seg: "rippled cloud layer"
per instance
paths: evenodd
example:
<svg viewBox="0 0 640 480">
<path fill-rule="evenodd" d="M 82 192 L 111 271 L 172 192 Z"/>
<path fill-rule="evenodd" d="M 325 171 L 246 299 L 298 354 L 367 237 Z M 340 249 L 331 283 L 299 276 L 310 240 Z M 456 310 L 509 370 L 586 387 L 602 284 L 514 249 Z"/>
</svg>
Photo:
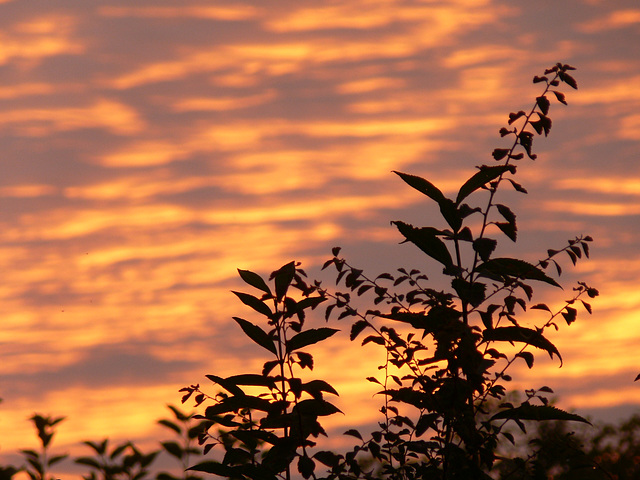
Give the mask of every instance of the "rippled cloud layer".
<svg viewBox="0 0 640 480">
<path fill-rule="evenodd" d="M 542 362 L 527 382 L 556 385 L 563 405 L 580 408 L 640 404 L 640 390 L 631 382 L 638 370 L 640 253 L 640 10 L 635 1 L 569 0 L 565 2 L 360 0 L 340 2 L 218 2 L 99 1 L 0 1 L 0 249 L 2 322 L 0 379 L 2 448 L 29 447 L 33 440 L 25 419 L 35 411 L 68 416 L 57 441 L 71 446 L 84 439 L 152 439 L 166 403 L 179 403 L 178 388 L 203 380 L 205 373 L 227 374 L 262 362 L 229 321 L 244 310 L 228 292 L 238 286 L 236 267 L 267 273 L 296 258 L 315 276 L 334 245 L 343 245 L 345 254 L 374 273 L 399 266 L 430 268 L 389 226 L 389 219 L 435 222 L 437 213 L 389 172 L 399 170 L 425 176 L 446 192 L 454 192 L 479 164 L 492 162 L 490 151 L 504 144 L 497 134 L 510 112 L 528 108 L 540 91 L 530 78 L 559 61 L 577 66 L 578 91 L 567 91 L 569 106 L 553 105 L 550 115 L 555 122 L 549 138 L 535 138 L 538 161 L 523 161 L 518 172 L 530 195 L 508 198 L 519 218 L 522 254 L 535 260 L 580 232 L 594 236 L 591 261 L 581 263 L 566 279 L 582 278 L 602 290 L 594 313 L 554 337 L 566 360 L 563 368 Z M 317 350 L 318 375 L 334 376 L 343 404 L 363 423 L 372 420 L 358 407 L 374 393 L 361 381 L 375 367 L 345 343 Z M 540 301 L 563 300 L 541 290 Z"/>
</svg>

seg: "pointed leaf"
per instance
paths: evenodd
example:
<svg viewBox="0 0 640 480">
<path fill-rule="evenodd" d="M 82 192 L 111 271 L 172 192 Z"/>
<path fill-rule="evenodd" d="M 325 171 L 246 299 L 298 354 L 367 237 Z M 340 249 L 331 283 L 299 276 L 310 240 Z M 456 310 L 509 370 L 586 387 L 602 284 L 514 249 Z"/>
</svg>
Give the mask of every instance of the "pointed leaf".
<svg viewBox="0 0 640 480">
<path fill-rule="evenodd" d="M 47 462 L 48 466 L 52 466 L 62 461 L 68 457 L 68 454 L 61 454 L 63 455 L 59 455 L 49 458 Z"/>
<path fill-rule="evenodd" d="M 501 175 L 507 171 L 515 172 L 515 168 L 511 165 L 489 166 L 483 165 L 485 166 L 480 167 L 480 171 L 477 172 L 463 184 L 458 193 L 456 200 L 456 205 L 459 205 L 461 201 L 474 191 L 480 188 Z"/>
<path fill-rule="evenodd" d="M 172 441 L 170 442 L 161 442 L 161 444 L 165 451 L 178 459 L 182 459 L 184 452 L 182 448 L 178 443 Z"/>
<path fill-rule="evenodd" d="M 275 280 L 276 296 L 279 301 L 285 296 L 289 286 L 291 283 L 295 275 L 295 262 L 293 261 L 285 265 L 275 272 L 273 272 L 272 276 Z"/>
<path fill-rule="evenodd" d="M 511 223 L 515 225 L 516 220 L 516 216 L 515 215 L 511 210 L 510 208 L 502 204 L 496 204 L 496 206 L 499 212 L 508 223 Z"/>
<path fill-rule="evenodd" d="M 442 232 L 438 230 L 430 227 L 417 228 L 403 222 L 397 221 L 390 222 L 396 225 L 401 234 L 409 241 L 419 248 L 429 256 L 448 267 L 453 265 L 451 256 L 445 244 L 436 235 Z"/>
<path fill-rule="evenodd" d="M 248 284 L 270 295 L 272 294 L 268 286 L 262 278 L 257 274 L 251 271 L 238 269 L 238 272 L 242 279 Z"/>
<path fill-rule="evenodd" d="M 335 334 L 340 330 L 324 327 L 326 328 L 311 329 L 301 332 L 287 341 L 287 351 L 290 352 L 321 341 Z"/>
<path fill-rule="evenodd" d="M 243 396 L 237 396 L 229 397 L 214 405 L 207 407 L 205 411 L 206 418 L 210 419 L 219 415 L 244 409 L 253 409 L 265 412 L 269 412 L 272 408 L 271 404 L 267 399 L 253 396 L 245 395 Z"/>
<path fill-rule="evenodd" d="M 551 309 L 545 304 L 539 303 L 541 304 L 537 304 L 530 307 L 530 309 L 535 309 L 544 310 L 550 313 L 551 313 Z"/>
<path fill-rule="evenodd" d="M 510 258 L 495 258 L 483 263 L 477 267 L 477 272 L 492 279 L 504 279 L 508 277 L 541 281 L 557 287 L 562 288 L 556 281 L 546 275 L 542 270 L 531 264 L 522 260 Z"/>
<path fill-rule="evenodd" d="M 549 340 L 544 337 L 540 331 L 518 326 L 511 326 L 507 327 L 501 327 L 483 331 L 483 341 L 487 342 L 492 341 L 500 341 L 519 342 L 527 344 L 543 350 L 547 351 L 552 359 L 554 354 L 558 356 L 562 367 L 562 358 L 558 350 Z"/>
<path fill-rule="evenodd" d="M 175 432 L 179 435 L 181 434 L 181 429 L 179 426 L 172 422 L 168 420 L 164 419 L 158 421 L 158 423 L 168 428 L 169 428 Z"/>
<path fill-rule="evenodd" d="M 352 436 L 361 440 L 363 440 L 363 438 L 358 430 L 354 429 L 350 429 L 346 431 L 345 430 L 344 435 L 347 435 Z"/>
<path fill-rule="evenodd" d="M 530 370 L 533 366 L 534 362 L 534 355 L 530 352 L 520 352 L 515 356 L 518 357 L 523 358 L 527 364 L 527 365 Z"/>
<path fill-rule="evenodd" d="M 515 224 L 504 222 L 496 222 L 495 225 L 508 237 L 513 241 L 515 242 L 517 239 L 517 230 Z"/>
<path fill-rule="evenodd" d="M 426 195 L 435 201 L 440 204 L 445 198 L 441 191 L 431 183 L 425 179 L 421 177 L 413 175 L 403 173 L 396 171 L 392 171 L 401 177 L 405 182 L 415 189 L 422 193 Z"/>
<path fill-rule="evenodd" d="M 531 420 L 538 421 L 553 420 L 574 421 L 591 424 L 588 420 L 578 415 L 569 413 L 565 411 L 549 405 L 533 405 L 526 403 L 515 408 L 504 410 L 494 415 L 490 420 L 506 419 L 521 420 Z"/>
<path fill-rule="evenodd" d="M 562 92 L 556 91 L 552 91 L 556 97 L 559 102 L 565 105 L 567 105 L 566 98 L 565 100 L 565 96 Z"/>
<path fill-rule="evenodd" d="M 322 416 L 327 416 L 336 413 L 342 413 L 341 410 L 332 404 L 324 400 L 316 399 L 307 399 L 299 402 L 294 406 L 293 411 L 295 413 L 299 413 L 303 415 Z"/>
<path fill-rule="evenodd" d="M 513 180 L 514 179 L 507 178 L 506 180 L 510 182 L 515 190 L 521 193 L 527 194 L 528 192 L 523 186 Z"/>
<path fill-rule="evenodd" d="M 302 385 L 302 390 L 307 392 L 315 398 L 322 398 L 321 392 L 325 392 L 333 394 L 338 396 L 338 392 L 328 383 L 322 380 L 312 380 Z"/>
<path fill-rule="evenodd" d="M 233 317 L 233 318 L 240 326 L 246 335 L 252 340 L 256 343 L 269 351 L 275 355 L 277 354 L 277 350 L 271 337 L 259 327 L 241 318 Z"/>
<path fill-rule="evenodd" d="M 350 340 L 352 341 L 370 324 L 366 321 L 364 320 L 360 320 L 356 322 L 352 325 L 352 326 L 350 334 Z"/>
<path fill-rule="evenodd" d="M 229 382 L 235 385 L 250 386 L 261 386 L 269 388 L 275 388 L 275 383 L 272 377 L 267 377 L 263 375 L 257 374 L 240 374 L 238 375 L 234 375 L 226 378 L 224 382 Z"/>
<path fill-rule="evenodd" d="M 259 313 L 268 317 L 271 317 L 272 315 L 271 309 L 261 300 L 252 295 L 241 292 L 232 291 L 244 304 L 250 307 Z"/>
</svg>

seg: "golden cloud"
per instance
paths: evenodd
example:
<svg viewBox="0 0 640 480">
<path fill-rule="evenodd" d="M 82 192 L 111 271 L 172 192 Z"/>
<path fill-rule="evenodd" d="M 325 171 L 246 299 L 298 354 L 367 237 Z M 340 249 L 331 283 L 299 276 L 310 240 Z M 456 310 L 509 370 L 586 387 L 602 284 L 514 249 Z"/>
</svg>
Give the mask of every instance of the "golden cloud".
<svg viewBox="0 0 640 480">
<path fill-rule="evenodd" d="M 640 10 L 636 9 L 624 9 L 622 10 L 617 10 L 604 17 L 582 23 L 577 26 L 578 30 L 587 33 L 595 33 L 610 30 L 624 28 L 640 23 Z"/>
<path fill-rule="evenodd" d="M 138 133 L 144 128 L 145 124 L 134 109 L 119 102 L 100 98 L 91 105 L 86 107 L 34 108 L 19 109 L 5 111 L 0 118 L 0 125 L 13 126 L 22 134 L 37 136 L 45 136 L 56 132 L 89 128 L 103 128 L 113 133 L 121 135 L 130 135 Z"/>
<path fill-rule="evenodd" d="M 108 17 L 132 17 L 155 18 L 167 18 L 171 19 L 180 18 L 187 18 L 210 19 L 228 21 L 234 21 L 251 19 L 257 16 L 259 12 L 257 8 L 247 5 L 238 5 L 196 6 L 182 5 L 178 7 L 138 7 L 106 6 L 98 8 L 99 14 Z"/>
<path fill-rule="evenodd" d="M 55 89 L 53 85 L 41 83 L 25 83 L 27 84 L 22 84 L 0 87 L 0 99 L 11 99 L 25 96 L 40 95 L 53 93 Z"/>
<path fill-rule="evenodd" d="M 561 201 L 547 201 L 543 203 L 544 210 L 570 213 L 579 215 L 600 216 L 621 216 L 636 215 L 640 214 L 640 204 L 630 204 L 627 202 L 583 202 L 563 200 Z"/>
<path fill-rule="evenodd" d="M 265 92 L 247 96 L 228 97 L 211 98 L 213 97 L 188 97 L 174 102 L 172 108 L 176 111 L 180 112 L 189 111 L 227 111 L 247 108 L 264 104 L 276 98 L 276 90 L 269 90 Z"/>
<path fill-rule="evenodd" d="M 49 185 L 33 184 L 26 185 L 17 185 L 4 187 L 0 187 L 0 197 L 30 198 L 32 198 L 55 194 L 59 191 L 54 187 Z"/>
<path fill-rule="evenodd" d="M 84 53 L 86 48 L 81 40 L 73 37 L 76 18 L 69 16 L 54 15 L 43 17 L 37 17 L 28 21 L 14 25 L 8 32 L 0 33 L 0 65 L 16 60 L 23 60 L 31 62 L 38 62 L 44 58 L 59 55 L 76 55 Z"/>
</svg>

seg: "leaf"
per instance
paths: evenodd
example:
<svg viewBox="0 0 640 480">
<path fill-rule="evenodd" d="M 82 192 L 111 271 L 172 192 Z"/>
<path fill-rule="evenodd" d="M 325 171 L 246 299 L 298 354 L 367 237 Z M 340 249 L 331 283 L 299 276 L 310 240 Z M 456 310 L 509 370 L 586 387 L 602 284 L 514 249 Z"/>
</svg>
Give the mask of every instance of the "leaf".
<svg viewBox="0 0 640 480">
<path fill-rule="evenodd" d="M 440 190 L 427 180 L 421 177 L 403 173 L 396 171 L 392 171 L 401 177 L 406 183 L 427 196 L 437 202 L 440 208 L 441 213 L 449 225 L 456 231 L 460 228 L 461 222 L 461 218 L 454 202 L 444 196 Z"/>
<path fill-rule="evenodd" d="M 462 301 L 470 304 L 474 307 L 478 307 L 485 300 L 486 294 L 485 296 L 486 285 L 479 282 L 470 282 L 458 277 L 452 280 L 452 286 Z"/>
<path fill-rule="evenodd" d="M 321 462 L 323 464 L 327 466 L 332 467 L 337 466 L 341 458 L 340 456 L 330 451 L 319 451 L 314 454 L 314 458 Z"/>
<path fill-rule="evenodd" d="M 505 179 L 510 182 L 515 190 L 521 193 L 527 194 L 528 192 L 523 186 L 513 180 L 509 178 Z"/>
<path fill-rule="evenodd" d="M 545 136 L 548 136 L 552 125 L 552 122 L 550 118 L 541 114 L 537 114 L 539 115 L 539 119 L 535 121 L 530 122 L 531 126 L 535 129 L 540 136 L 544 130 Z"/>
<path fill-rule="evenodd" d="M 510 125 L 516 121 L 518 119 L 523 116 L 526 116 L 526 113 L 522 110 L 514 114 L 513 112 L 509 114 L 509 119 L 508 124 Z"/>
<path fill-rule="evenodd" d="M 158 423 L 174 431 L 178 434 L 181 434 L 181 429 L 179 426 L 172 422 L 168 420 L 164 419 L 158 421 Z"/>
<path fill-rule="evenodd" d="M 537 304 L 530 307 L 530 309 L 535 309 L 544 310 L 550 313 L 551 313 L 551 309 L 545 304 L 539 303 L 541 304 Z"/>
<path fill-rule="evenodd" d="M 403 173 L 396 171 L 392 171 L 401 177 L 406 183 L 415 189 L 424 194 L 435 201 L 440 204 L 445 198 L 441 191 L 431 183 L 425 179 L 421 177 L 413 175 Z"/>
<path fill-rule="evenodd" d="M 456 204 L 451 200 L 447 198 L 443 198 L 443 199 L 439 204 L 440 210 L 443 217 L 447 222 L 452 229 L 457 232 L 460 228 L 462 224 L 462 217 L 461 213 L 458 209 Z"/>
<path fill-rule="evenodd" d="M 588 420 L 578 415 L 569 413 L 565 411 L 549 405 L 533 405 L 525 403 L 517 407 L 501 411 L 493 416 L 490 421 L 501 419 L 522 420 L 531 420 L 538 421 L 553 420 L 574 421 L 591 424 Z"/>
<path fill-rule="evenodd" d="M 275 384 L 273 378 L 268 377 L 258 374 L 241 374 L 235 375 L 225 378 L 225 382 L 230 382 L 235 385 L 252 386 L 261 386 L 269 388 L 274 388 Z"/>
<path fill-rule="evenodd" d="M 352 341 L 370 324 L 366 321 L 364 320 L 360 320 L 356 322 L 352 325 L 352 326 L 350 334 L 350 340 Z"/>
<path fill-rule="evenodd" d="M 178 443 L 174 442 L 162 442 L 161 444 L 165 451 L 166 451 L 171 455 L 177 458 L 178 459 L 182 459 L 183 454 L 184 452 L 180 445 Z"/>
<path fill-rule="evenodd" d="M 299 402 L 293 407 L 293 413 L 299 413 L 303 415 L 320 416 L 327 416 L 336 413 L 343 413 L 342 411 L 332 404 L 324 400 L 316 399 L 307 399 Z"/>
<path fill-rule="evenodd" d="M 495 222 L 495 225 L 508 237 L 513 241 L 515 242 L 517 239 L 517 232 L 515 224 L 508 223 L 504 222 Z"/>
<path fill-rule="evenodd" d="M 482 261 L 486 262 L 495 249 L 497 245 L 497 241 L 493 239 L 487 238 L 477 238 L 473 243 L 473 248 L 479 255 Z"/>
<path fill-rule="evenodd" d="M 68 457 L 68 454 L 63 454 L 61 455 L 55 456 L 48 459 L 47 464 L 48 466 L 52 466 L 62 461 Z"/>
<path fill-rule="evenodd" d="M 577 310 L 574 308 L 568 306 L 564 308 L 567 311 L 562 311 L 561 313 L 567 323 L 567 325 L 570 325 L 576 320 L 577 316 Z"/>
<path fill-rule="evenodd" d="M 556 281 L 549 277 L 541 270 L 535 266 L 525 261 L 511 258 L 496 258 L 487 261 L 477 267 L 477 272 L 488 278 L 504 280 L 508 277 L 541 281 L 557 287 L 562 288 Z"/>
<path fill-rule="evenodd" d="M 637 376 L 634 381 L 638 381 L 640 378 L 640 374 L 638 375 Z"/>
<path fill-rule="evenodd" d="M 527 364 L 527 365 L 530 370 L 533 366 L 534 362 L 534 355 L 530 352 L 520 352 L 516 354 L 516 357 L 519 357 L 524 359 Z"/>
<path fill-rule="evenodd" d="M 498 161 L 502 159 L 508 155 L 510 151 L 509 149 L 508 149 L 497 148 L 493 150 L 492 155 L 495 160 Z"/>
<path fill-rule="evenodd" d="M 480 188 L 501 175 L 507 171 L 515 172 L 515 168 L 510 165 L 501 165 L 499 166 L 482 166 L 478 172 L 477 172 L 463 184 L 458 193 L 456 200 L 456 206 L 469 195 L 476 190 Z"/>
<path fill-rule="evenodd" d="M 416 437 L 422 436 L 428 429 L 433 428 L 439 416 L 438 414 L 431 413 L 433 414 L 425 414 L 421 415 L 416 425 L 415 429 L 415 433 Z"/>
<path fill-rule="evenodd" d="M 338 392 L 329 384 L 325 381 L 321 380 L 312 380 L 302 385 L 302 390 L 305 391 L 317 399 L 322 399 L 322 394 L 319 392 L 325 392 L 333 394 L 338 396 Z"/>
<path fill-rule="evenodd" d="M 385 341 L 384 338 L 374 335 L 370 335 L 363 340 L 361 345 L 363 346 L 368 343 L 374 343 L 383 346 L 385 345 Z"/>
<path fill-rule="evenodd" d="M 350 429 L 346 431 L 345 430 L 344 435 L 347 435 L 352 436 L 361 440 L 363 440 L 363 438 L 357 429 Z"/>
<path fill-rule="evenodd" d="M 172 405 L 167 405 L 167 407 L 171 410 L 174 415 L 179 421 L 184 422 L 190 419 L 192 415 L 187 415 L 174 406 Z"/>
<path fill-rule="evenodd" d="M 232 291 L 244 304 L 250 307 L 259 313 L 269 318 L 273 315 L 270 308 L 261 300 L 252 295 L 241 292 Z"/>
<path fill-rule="evenodd" d="M 565 96 L 562 92 L 556 91 L 555 90 L 551 92 L 556 96 L 556 97 L 559 102 L 565 105 L 567 105 L 566 98 L 565 100 Z"/>
<path fill-rule="evenodd" d="M 262 375 L 266 376 L 280 363 L 276 360 L 272 360 L 274 361 L 268 361 L 264 363 L 262 371 Z M 300 353 L 297 354 L 300 355 Z M 302 358 L 301 361 L 302 363 Z"/>
<path fill-rule="evenodd" d="M 566 72 L 560 71 L 559 73 L 558 71 L 559 78 L 573 88 L 576 89 L 578 88 L 576 80 L 570 75 Z"/>
<path fill-rule="evenodd" d="M 238 269 L 238 272 L 242 279 L 248 284 L 270 295 L 272 294 L 268 286 L 262 278 L 257 274 L 251 271 Z"/>
<path fill-rule="evenodd" d="M 299 333 L 287 341 L 287 353 L 309 345 L 317 343 L 333 335 L 340 330 L 335 329 L 323 327 L 324 328 L 310 329 Z"/>
<path fill-rule="evenodd" d="M 540 331 L 518 326 L 511 326 L 507 327 L 500 327 L 483 331 L 483 341 L 487 342 L 494 341 L 500 341 L 519 342 L 527 344 L 543 350 L 547 351 L 552 359 L 554 354 L 558 356 L 562 367 L 562 358 L 558 350 L 549 340 L 544 337 Z"/>
<path fill-rule="evenodd" d="M 311 370 L 313 370 L 314 363 L 312 355 L 304 352 L 296 352 L 297 357 L 298 355 L 300 367 L 303 368 L 307 367 Z"/>
<path fill-rule="evenodd" d="M 496 204 L 496 206 L 499 212 L 507 222 L 515 224 L 516 218 L 515 214 L 510 210 L 510 208 L 502 204 Z"/>
<path fill-rule="evenodd" d="M 258 326 L 238 317 L 232 317 L 237 322 L 248 337 L 256 343 L 277 356 L 277 350 L 271 337 Z"/>
<path fill-rule="evenodd" d="M 295 275 L 295 262 L 293 261 L 283 266 L 278 270 L 272 273 L 271 278 L 275 279 L 276 296 L 279 301 L 285 296 L 289 286 L 291 283 Z"/>
<path fill-rule="evenodd" d="M 397 221 L 390 222 L 396 225 L 401 234 L 409 241 L 419 248 L 429 256 L 447 267 L 451 267 L 453 264 L 451 256 L 445 244 L 436 236 L 442 232 L 434 228 L 428 227 L 417 228 L 403 222 Z"/>
<path fill-rule="evenodd" d="M 304 456 L 299 456 L 298 461 L 298 472 L 306 479 L 310 478 L 313 474 L 315 469 L 315 463 L 312 459 L 308 457 L 303 455 Z"/>
<path fill-rule="evenodd" d="M 550 103 L 546 96 L 540 96 L 536 98 L 536 102 L 541 111 L 544 115 L 547 115 L 549 110 L 550 104 Z"/>
<path fill-rule="evenodd" d="M 226 413 L 237 411 L 244 409 L 253 409 L 265 412 L 271 411 L 272 407 L 271 403 L 267 399 L 253 396 L 245 395 L 243 396 L 235 396 L 226 398 L 219 403 L 206 408 L 205 415 L 207 419 Z"/>
<path fill-rule="evenodd" d="M 86 465 L 95 469 L 98 470 L 101 468 L 99 463 L 94 459 L 90 457 L 81 457 L 75 459 L 74 462 L 75 463 L 83 465 Z"/>
</svg>

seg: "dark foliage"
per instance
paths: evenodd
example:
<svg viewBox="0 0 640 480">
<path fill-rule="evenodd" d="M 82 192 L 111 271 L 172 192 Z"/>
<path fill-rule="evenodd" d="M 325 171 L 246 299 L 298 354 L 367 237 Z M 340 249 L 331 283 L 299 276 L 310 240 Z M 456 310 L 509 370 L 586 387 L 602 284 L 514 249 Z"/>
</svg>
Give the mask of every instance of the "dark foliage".
<svg viewBox="0 0 640 480">
<path fill-rule="evenodd" d="M 510 147 L 494 149 L 492 156 L 499 164 L 477 166 L 477 170 L 460 188 L 455 198 L 449 198 L 426 178 L 394 171 L 404 182 L 435 203 L 445 225 L 417 227 L 402 221 L 392 221 L 406 243 L 411 243 L 429 257 L 448 280 L 450 288 L 443 291 L 429 287 L 429 277 L 417 269 L 401 269 L 372 278 L 342 258 L 338 247 L 322 269 L 335 268 L 338 291 L 327 289 L 318 281 L 310 283 L 295 261 L 270 274 L 271 286 L 256 273 L 239 269 L 240 277 L 259 293 L 232 292 L 246 305 L 265 318 L 265 327 L 241 318 L 234 318 L 244 333 L 270 357 L 259 373 L 246 373 L 224 378 L 214 375 L 206 375 L 220 390 L 211 396 L 195 384 L 184 388 L 183 402 L 194 397 L 196 405 L 208 404 L 201 419 L 209 422 L 209 430 L 199 438 L 206 450 L 218 449 L 223 457 L 197 464 L 191 469 L 229 478 L 262 480 L 289 479 L 296 469 L 304 478 L 351 479 L 415 479 L 488 479 L 496 464 L 498 446 L 516 441 L 508 426 L 515 425 L 525 433 L 527 423 L 549 420 L 589 423 L 584 418 L 550 406 L 545 395 L 552 390 L 546 386 L 526 391 L 526 400 L 516 405 L 504 401 L 509 368 L 520 358 L 532 369 L 537 349 L 562 362 L 561 354 L 547 336 L 550 327 L 557 329 L 560 318 L 570 325 L 577 319 L 579 303 L 591 314 L 591 306 L 584 300 L 598 295 L 597 290 L 580 281 L 561 307 L 533 304 L 534 286 L 559 288 L 560 258 L 568 258 L 572 264 L 589 255 L 590 236 L 576 236 L 563 247 L 549 249 L 539 262 L 495 255 L 501 235 L 514 243 L 518 236 L 516 215 L 508 206 L 496 201 L 498 191 L 505 186 L 526 195 L 526 189 L 515 180 L 521 159 L 535 160 L 533 141 L 535 134 L 547 136 L 551 128 L 549 95 L 566 105 L 565 95 L 557 89 L 562 82 L 577 89 L 569 65 L 558 64 L 533 79 L 546 87 L 529 112 L 510 113 L 508 123 L 499 133 L 512 139 Z M 313 356 L 302 349 L 332 337 L 335 328 L 307 328 L 305 312 L 325 302 L 325 318 L 351 321 L 351 340 L 376 345 L 386 351 L 386 362 L 378 367 L 379 376 L 366 379 L 380 386 L 381 420 L 369 436 L 351 428 L 345 433 L 359 441 L 351 451 L 343 453 L 315 448 L 318 437 L 326 435 L 319 418 L 340 412 L 325 396 L 338 393 L 324 380 L 303 381 L 301 371 L 313 369 Z M 545 317 L 535 329 L 523 326 L 522 318 L 533 309 Z M 359 305 L 368 302 L 373 306 L 363 311 Z"/>
</svg>

